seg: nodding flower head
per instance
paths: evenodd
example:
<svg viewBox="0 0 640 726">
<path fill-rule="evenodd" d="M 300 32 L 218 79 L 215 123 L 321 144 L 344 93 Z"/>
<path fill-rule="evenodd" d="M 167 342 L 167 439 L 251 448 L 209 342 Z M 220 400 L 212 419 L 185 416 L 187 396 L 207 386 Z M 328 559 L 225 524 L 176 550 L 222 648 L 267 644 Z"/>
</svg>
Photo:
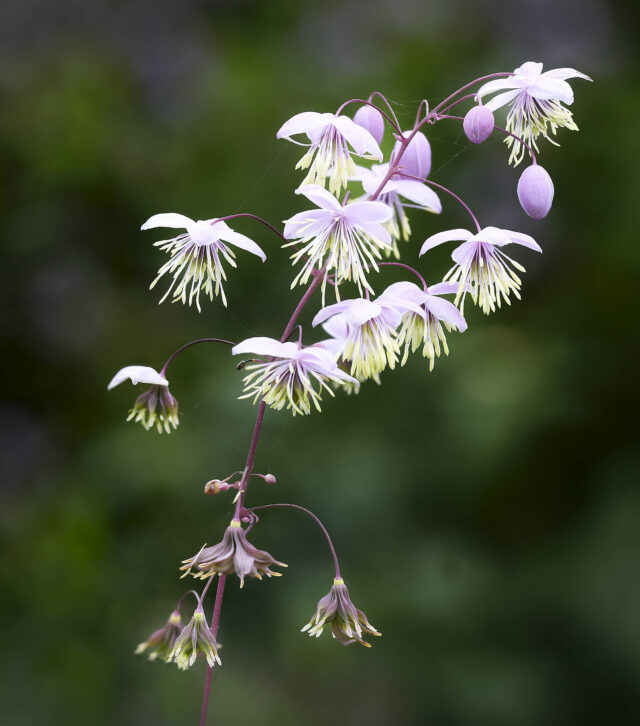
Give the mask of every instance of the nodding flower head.
<svg viewBox="0 0 640 726">
<path fill-rule="evenodd" d="M 171 654 L 176 640 L 181 632 L 182 628 L 180 613 L 177 610 L 172 612 L 164 626 L 151 634 L 147 640 L 139 644 L 134 652 L 137 654 L 148 653 L 148 659 L 152 661 L 158 658 L 166 662 L 170 662 L 171 658 Z"/>
<path fill-rule="evenodd" d="M 555 135 L 558 128 L 562 127 L 572 130 L 578 130 L 571 112 L 564 104 L 572 105 L 574 97 L 571 87 L 566 79 L 574 78 L 591 79 L 583 73 L 570 68 L 563 68 L 542 72 L 543 63 L 527 62 L 515 70 L 509 77 L 490 81 L 481 86 L 477 94 L 478 99 L 500 92 L 484 105 L 492 112 L 506 105 L 509 107 L 506 126 L 507 131 L 519 137 L 537 151 L 536 139 L 541 135 L 552 143 L 556 143 L 549 136 L 549 132 Z M 508 163 L 519 164 L 526 154 L 526 147 L 511 135 L 504 139 L 511 151 Z"/>
<path fill-rule="evenodd" d="M 180 569 L 185 571 L 183 577 L 190 574 L 199 579 L 205 579 L 218 573 L 227 575 L 235 573 L 240 580 L 240 586 L 243 587 L 245 577 L 251 577 L 261 579 L 264 574 L 268 577 L 281 575 L 281 573 L 272 571 L 271 566 L 287 567 L 287 565 L 274 559 L 268 552 L 257 549 L 249 543 L 239 521 L 235 518 L 226 530 L 220 543 L 210 547 L 204 547 L 194 556 L 183 561 L 183 565 Z"/>
<path fill-rule="evenodd" d="M 336 294 L 339 300 L 338 285 L 344 281 L 353 281 L 362 295 L 364 289 L 373 292 L 365 276 L 371 268 L 378 271 L 376 259 L 381 259 L 381 250 L 390 246 L 391 236 L 383 224 L 391 218 L 393 211 L 385 204 L 378 201 L 358 201 L 342 205 L 334 196 L 320 186 L 308 185 L 297 190 L 320 208 L 299 213 L 286 221 L 284 237 L 292 241 L 282 246 L 300 245 L 291 258 L 294 264 L 306 257 L 301 269 L 293 280 L 292 287 L 298 284 L 305 285 L 316 269 L 324 269 L 324 276 L 322 286 L 323 304 L 328 275 L 333 272 Z"/>
<path fill-rule="evenodd" d="M 354 606 L 350 599 L 348 590 L 342 578 L 336 578 L 329 593 L 319 601 L 314 615 L 308 623 L 302 628 L 302 632 L 307 632 L 311 636 L 320 637 L 326 624 L 330 624 L 333 636 L 344 646 L 357 642 L 367 647 L 371 645 L 363 640 L 363 636 L 367 634 L 377 636 L 382 635 L 369 622 L 365 614 Z"/>
<path fill-rule="evenodd" d="M 164 375 L 147 366 L 127 366 L 119 371 L 109 383 L 108 388 L 110 390 L 128 378 L 135 384 L 140 382 L 152 384 L 149 388 L 138 397 L 128 415 L 127 421 L 134 421 L 142 424 L 145 429 L 149 430 L 155 426 L 159 433 L 165 432 L 169 433 L 179 425 L 177 400 L 173 397 L 168 388 L 168 382 Z"/>
<path fill-rule="evenodd" d="M 349 179 L 355 172 L 355 165 L 351 157 L 350 147 L 357 156 L 382 161 L 382 153 L 376 140 L 366 128 L 346 116 L 339 116 L 329 113 L 305 112 L 296 115 L 287 121 L 277 133 L 277 138 L 284 138 L 290 140 L 293 135 L 306 134 L 310 142 L 309 149 L 296 165 L 297 169 L 310 169 L 302 184 L 324 185 L 328 174 L 329 178 L 329 190 L 336 195 L 342 187 L 346 187 Z"/>
<path fill-rule="evenodd" d="M 455 263 L 443 280 L 458 283 L 458 289 L 455 302 L 464 312 L 464 301 L 467 291 L 471 296 L 475 305 L 477 303 L 485 314 L 495 311 L 502 301 L 510 305 L 510 294 L 520 299 L 521 280 L 512 268 L 524 272 L 524 267 L 503 252 L 502 247 L 514 243 L 539 252 L 543 251 L 532 237 L 518 232 L 490 227 L 486 227 L 475 234 L 465 229 L 448 230 L 429 237 L 422 246 L 420 255 L 440 244 L 450 241 L 464 241 L 452 254 L 452 258 Z"/>
<path fill-rule="evenodd" d="M 327 383 L 348 381 L 357 385 L 357 381 L 339 368 L 331 352 L 315 346 L 302 347 L 292 342 L 283 343 L 270 338 L 259 337 L 248 339 L 235 346 L 232 350 L 232 354 L 251 353 L 267 357 L 267 361 L 248 364 L 244 369 L 250 372 L 244 379 L 244 395 L 240 398 L 252 398 L 254 403 L 261 399 L 269 406 L 278 410 L 286 406 L 294 414 L 311 414 L 312 404 L 319 412 L 322 392 L 326 391 L 333 397 L 333 392 Z"/>
<path fill-rule="evenodd" d="M 225 307 L 227 302 L 222 283 L 227 279 L 223 264 L 225 260 L 231 267 L 236 267 L 235 255 L 230 245 L 243 249 L 259 257 L 264 262 L 267 256 L 256 243 L 247 237 L 234 231 L 222 220 L 193 220 L 183 215 L 174 213 L 165 213 L 152 216 L 142 227 L 143 230 L 159 227 L 179 228 L 186 230 L 174 238 L 153 243 L 171 257 L 160 269 L 156 278 L 149 287 L 153 288 L 164 275 L 172 275 L 172 280 L 160 303 L 172 294 L 172 301 L 190 305 L 195 301 L 196 307 L 200 311 L 200 294 L 202 290 L 211 300 L 219 294 Z"/>
<path fill-rule="evenodd" d="M 457 330 L 462 333 L 467 327 L 466 321 L 455 305 L 439 295 L 456 293 L 459 285 L 450 283 L 441 283 L 431 286 L 426 290 L 410 282 L 404 281 L 390 285 L 380 297 L 391 295 L 396 299 L 405 299 L 412 302 L 416 307 L 409 308 L 403 315 L 398 335 L 398 345 L 404 347 L 402 366 L 407 362 L 409 352 L 414 352 L 422 345 L 422 355 L 429 360 L 429 371 L 433 370 L 436 357 L 440 356 L 442 349 L 447 356 L 449 352 L 445 331 Z"/>
<path fill-rule="evenodd" d="M 169 662 L 174 661 L 182 671 L 191 667 L 196 661 L 197 657 L 201 654 L 205 657 L 208 665 L 213 668 L 216 664 L 221 665 L 221 661 L 218 654 L 219 647 L 206 619 L 201 603 L 199 603 L 190 621 L 182 630 L 176 640 L 167 660 Z"/>
</svg>

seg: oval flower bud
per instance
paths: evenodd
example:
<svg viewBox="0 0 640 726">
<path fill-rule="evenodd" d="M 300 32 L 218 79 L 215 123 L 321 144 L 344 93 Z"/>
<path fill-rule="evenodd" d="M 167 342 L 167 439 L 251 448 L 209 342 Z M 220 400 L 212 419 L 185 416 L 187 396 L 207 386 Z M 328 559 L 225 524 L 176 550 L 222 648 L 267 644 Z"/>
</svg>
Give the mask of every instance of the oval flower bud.
<svg viewBox="0 0 640 726">
<path fill-rule="evenodd" d="M 408 175 L 419 177 L 423 179 L 429 175 L 431 168 L 431 150 L 429 142 L 426 137 L 422 132 L 417 132 L 408 145 L 399 162 L 402 172 Z M 397 157 L 400 147 L 399 140 L 395 145 L 393 151 L 393 158 Z M 405 139 L 411 132 L 404 132 Z"/>
<path fill-rule="evenodd" d="M 465 116 L 463 122 L 464 131 L 467 137 L 472 143 L 479 144 L 487 140 L 493 131 L 494 125 L 494 117 L 492 112 L 485 106 L 479 105 L 470 109 Z"/>
<path fill-rule="evenodd" d="M 380 144 L 384 135 L 385 126 L 383 117 L 380 111 L 368 105 L 359 108 L 354 115 L 353 121 L 358 125 L 367 130 L 371 134 L 378 144 Z"/>
<path fill-rule="evenodd" d="M 520 203 L 525 212 L 533 219 L 539 220 L 545 217 L 551 208 L 554 195 L 554 186 L 550 176 L 546 170 L 537 164 L 533 164 L 524 170 L 518 182 L 517 192 Z"/>
</svg>

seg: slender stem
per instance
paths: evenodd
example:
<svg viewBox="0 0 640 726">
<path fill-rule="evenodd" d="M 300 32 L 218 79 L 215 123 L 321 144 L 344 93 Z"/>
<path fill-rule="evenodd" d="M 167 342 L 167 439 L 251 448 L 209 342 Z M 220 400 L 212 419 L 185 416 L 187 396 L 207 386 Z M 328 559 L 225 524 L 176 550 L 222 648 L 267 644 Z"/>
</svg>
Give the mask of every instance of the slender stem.
<svg viewBox="0 0 640 726">
<path fill-rule="evenodd" d="M 424 100 L 421 100 L 417 110 L 416 117 L 414 125 L 418 124 L 420 120 L 420 117 L 423 107 L 426 112 L 428 116 L 428 102 L 426 99 L 422 99 Z"/>
<path fill-rule="evenodd" d="M 412 179 L 435 187 L 448 194 L 459 202 L 473 220 L 478 232 L 481 231 L 481 227 L 475 215 L 463 200 L 451 190 L 439 184 L 428 179 L 424 179 L 413 175 L 403 174 L 403 178 Z"/>
<path fill-rule="evenodd" d="M 211 223 L 214 224 L 219 221 L 225 221 L 231 219 L 238 218 L 242 218 L 242 217 L 255 219 L 270 229 L 286 241 L 286 239 L 283 234 L 274 226 L 262 218 L 256 215 L 249 213 L 237 213 L 229 215 L 223 217 L 219 217 L 211 221 Z"/>
<path fill-rule="evenodd" d="M 468 94 L 456 100 L 451 103 L 445 108 L 440 109 L 438 113 L 439 117 L 451 108 L 462 102 L 475 98 L 476 94 L 472 93 L 473 94 Z"/>
<path fill-rule="evenodd" d="M 478 83 L 496 78 L 512 76 L 513 72 L 500 72 L 498 73 L 490 74 L 476 79 L 464 85 L 437 105 L 431 112 L 430 116 L 437 115 L 441 108 L 454 99 L 461 93 L 471 87 Z"/>
<path fill-rule="evenodd" d="M 428 287 L 425 280 L 421 274 L 416 270 L 412 267 L 406 264 L 398 262 L 386 261 L 388 262 L 379 262 L 378 265 L 381 266 L 396 266 L 407 269 L 413 273 L 419 278 L 423 285 L 425 291 L 427 291 Z"/>
<path fill-rule="evenodd" d="M 220 618 L 226 575 L 220 574 L 218 578 L 215 601 L 212 620 L 210 629 L 215 639 L 217 635 Z M 201 714 L 200 722 L 200 726 L 205 726 L 207 717 L 207 712 L 210 696 L 213 668 L 207 665 L 207 670 Z"/>
<path fill-rule="evenodd" d="M 299 505 L 287 503 L 277 503 L 275 504 L 270 504 L 253 507 L 248 511 L 253 512 L 260 510 L 278 508 L 289 508 L 296 509 L 305 513 L 313 519 L 318 525 L 322 531 L 326 539 L 330 549 L 334 564 L 335 570 L 335 577 L 340 578 L 340 571 L 338 559 L 334 546 L 326 528 L 318 517 L 311 511 Z"/>
<path fill-rule="evenodd" d="M 355 98 L 345 102 L 340 106 L 336 112 L 336 116 L 349 105 L 355 103 L 359 103 L 370 106 L 378 111 L 388 122 L 392 126 L 396 132 L 401 133 L 397 119 L 391 119 L 388 114 L 377 106 L 369 101 L 362 99 Z"/>
<path fill-rule="evenodd" d="M 178 348 L 167 360 L 159 373 L 164 376 L 165 373 L 168 367 L 171 363 L 180 353 L 194 345 L 202 343 L 211 342 L 220 343 L 232 346 L 235 346 L 234 342 L 218 338 L 203 338 L 191 341 Z"/>
<path fill-rule="evenodd" d="M 198 601 L 200 601 L 200 596 L 195 590 L 191 589 L 183 594 L 179 599 L 174 610 L 179 611 L 182 605 L 183 601 L 187 596 L 191 594 L 195 596 Z"/>
<path fill-rule="evenodd" d="M 396 129 L 400 130 L 400 125 L 394 110 L 391 105 L 387 98 L 380 92 L 375 91 L 370 94 L 369 99 L 370 102 L 376 96 L 380 98 L 384 102 L 390 113 L 395 123 Z"/>
</svg>

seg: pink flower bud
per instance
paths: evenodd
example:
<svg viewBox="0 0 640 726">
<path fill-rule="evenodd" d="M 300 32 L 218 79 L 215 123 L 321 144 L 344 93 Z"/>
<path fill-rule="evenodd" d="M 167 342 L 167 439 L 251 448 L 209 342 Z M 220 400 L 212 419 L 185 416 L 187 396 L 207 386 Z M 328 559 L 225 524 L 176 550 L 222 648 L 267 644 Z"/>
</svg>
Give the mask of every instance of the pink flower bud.
<svg viewBox="0 0 640 726">
<path fill-rule="evenodd" d="M 492 112 L 485 106 L 478 105 L 470 109 L 465 116 L 463 122 L 464 131 L 468 139 L 475 144 L 479 144 L 487 140 L 493 131 L 494 125 L 494 117 Z"/>
<path fill-rule="evenodd" d="M 401 173 L 422 178 L 426 178 L 431 170 L 431 150 L 430 145 L 425 135 L 421 132 L 417 132 L 408 145 L 399 162 L 399 167 L 401 167 Z M 400 143 L 399 140 L 394 146 L 393 157 L 395 159 L 400 149 Z M 403 134 L 405 138 L 410 134 L 406 132 Z"/>
<path fill-rule="evenodd" d="M 384 135 L 385 126 L 384 119 L 380 111 L 370 106 L 366 105 L 359 108 L 354 115 L 354 122 L 368 131 L 374 138 L 379 145 Z"/>
<path fill-rule="evenodd" d="M 517 192 L 520 203 L 525 212 L 532 218 L 538 220 L 544 218 L 551 208 L 554 195 L 554 185 L 547 171 L 537 164 L 533 164 L 524 170 L 518 182 Z"/>
<path fill-rule="evenodd" d="M 276 477 L 272 474 L 268 474 L 264 476 L 264 481 L 268 484 L 275 484 L 276 482 Z"/>
</svg>

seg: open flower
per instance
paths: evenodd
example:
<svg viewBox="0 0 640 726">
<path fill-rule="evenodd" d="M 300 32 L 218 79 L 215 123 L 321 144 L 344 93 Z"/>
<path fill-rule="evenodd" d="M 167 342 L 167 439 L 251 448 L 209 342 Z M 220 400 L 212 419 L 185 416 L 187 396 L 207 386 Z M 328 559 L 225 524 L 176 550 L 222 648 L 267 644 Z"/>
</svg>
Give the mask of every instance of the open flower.
<svg viewBox="0 0 640 726">
<path fill-rule="evenodd" d="M 151 634 L 147 640 L 139 644 L 134 653 L 141 654 L 148 651 L 148 658 L 152 661 L 158 658 L 168 663 L 171 659 L 171 654 L 176 640 L 182 629 L 180 613 L 177 610 L 172 612 L 165 625 Z"/>
<path fill-rule="evenodd" d="M 126 420 L 141 423 L 146 430 L 150 430 L 154 425 L 159 433 L 165 432 L 170 433 L 172 428 L 176 429 L 179 423 L 177 400 L 173 397 L 168 388 L 168 381 L 162 374 L 147 366 L 128 366 L 117 372 L 107 387 L 110 390 L 129 378 L 135 384 L 140 382 L 152 384 L 150 388 L 141 394 L 136 400 Z"/>
<path fill-rule="evenodd" d="M 363 295 L 363 288 L 372 291 L 365 275 L 372 268 L 378 272 L 376 260 L 381 258 L 380 250 L 389 246 L 392 238 L 383 225 L 392 217 L 392 211 L 385 203 L 374 201 L 358 201 L 343 205 L 331 194 L 320 186 L 308 185 L 297 190 L 320 208 L 299 213 L 285 222 L 284 237 L 293 241 L 282 246 L 301 245 L 291 258 L 295 265 L 301 258 L 307 257 L 291 286 L 298 284 L 305 285 L 316 268 L 325 270 L 322 287 L 323 303 L 328 274 L 333 271 L 336 285 L 336 294 L 339 298 L 337 284 L 349 279 L 358 285 L 359 292 Z"/>
<path fill-rule="evenodd" d="M 371 645 L 363 640 L 363 635 L 369 634 L 376 636 L 382 635 L 369 622 L 365 614 L 354 606 L 350 599 L 348 590 L 342 578 L 335 578 L 330 592 L 318 602 L 316 613 L 309 622 L 301 630 L 311 636 L 320 637 L 326 624 L 330 624 L 333 636 L 343 645 L 347 645 L 357 642 L 367 647 Z"/>
<path fill-rule="evenodd" d="M 441 283 L 431 286 L 425 290 L 410 282 L 404 281 L 390 285 L 380 297 L 391 293 L 396 299 L 405 298 L 413 302 L 419 309 L 409 309 L 403 314 L 398 337 L 398 344 L 405 347 L 401 365 L 406 363 L 410 351 L 414 352 L 422 345 L 422 355 L 429 360 L 429 371 L 433 370 L 436 357 L 440 356 L 442 349 L 447 356 L 449 352 L 444 330 L 457 330 L 462 333 L 467 327 L 466 321 L 455 305 L 439 296 L 443 294 L 457 293 L 458 285 L 454 283 Z"/>
<path fill-rule="evenodd" d="M 319 412 L 323 389 L 333 396 L 333 392 L 326 382 L 341 382 L 348 381 L 357 385 L 357 381 L 339 368 L 333 354 L 325 349 L 313 346 L 302 347 L 292 342 L 283 343 L 267 337 L 254 337 L 241 342 L 232 349 L 233 354 L 251 353 L 272 358 L 264 362 L 252 363 L 246 366 L 246 370 L 251 372 L 244 379 L 244 395 L 240 398 L 253 398 L 254 403 L 261 399 L 268 405 L 278 410 L 285 407 L 292 410 L 293 415 L 310 413 L 312 403 Z"/>
<path fill-rule="evenodd" d="M 558 128 L 563 127 L 573 130 L 578 130 L 570 110 L 562 104 L 573 104 L 574 95 L 567 79 L 574 78 L 591 79 L 583 73 L 570 68 L 563 68 L 542 72 L 543 64 L 535 62 L 526 62 L 509 77 L 490 81 L 481 86 L 477 94 L 478 99 L 501 91 L 484 105 L 492 112 L 506 105 L 510 106 L 506 126 L 507 131 L 519 137 L 537 151 L 536 139 L 541 134 L 552 143 L 556 143 L 548 135 L 549 130 L 554 136 Z M 519 164 L 525 156 L 526 147 L 510 135 L 504 140 L 511 150 L 509 163 Z"/>
<path fill-rule="evenodd" d="M 400 257 L 397 243 L 401 238 L 408 242 L 411 232 L 408 218 L 405 212 L 406 206 L 433 213 L 440 213 L 442 209 L 440 200 L 436 193 L 424 184 L 415 180 L 403 178 L 401 174 L 397 174 L 388 181 L 379 193 L 377 199 L 386 204 L 394 213 L 386 225 L 393 239 L 393 247 L 387 247 L 383 250 L 388 257 L 392 252 L 396 258 Z M 379 189 L 389 170 L 389 163 L 374 165 L 369 169 L 362 167 L 357 167 L 358 177 L 368 195 L 372 195 Z"/>
<path fill-rule="evenodd" d="M 282 575 L 269 569 L 273 565 L 287 567 L 287 565 L 276 560 L 268 553 L 256 548 L 248 542 L 239 520 L 233 518 L 220 543 L 210 547 L 204 547 L 194 556 L 183 561 L 183 565 L 180 569 L 185 571 L 183 577 L 189 574 L 193 574 L 196 578 L 205 579 L 218 573 L 227 575 L 235 573 L 240 580 L 240 586 L 243 587 L 245 577 L 253 577 L 261 580 L 263 575 L 269 577 Z M 197 572 L 192 573 L 192 568 Z"/>
<path fill-rule="evenodd" d="M 153 288 L 164 275 L 172 275 L 172 280 L 160 303 L 172 294 L 173 302 L 179 301 L 191 305 L 193 301 L 200 312 L 200 294 L 202 290 L 212 301 L 214 296 L 220 295 L 223 305 L 228 305 L 222 283 L 227 280 L 223 265 L 223 259 L 232 267 L 236 267 L 234 251 L 227 245 L 231 244 L 260 257 L 264 263 L 266 255 L 256 243 L 247 237 L 234 231 L 222 220 L 202 220 L 196 221 L 178 213 L 165 213 L 154 215 L 142 225 L 142 230 L 160 227 L 179 228 L 187 231 L 171 239 L 153 243 L 172 257 L 160 269 L 150 288 Z"/>
<path fill-rule="evenodd" d="M 168 662 L 174 661 L 181 670 L 186 670 L 194 664 L 199 654 L 203 654 L 209 666 L 222 665 L 218 653 L 219 647 L 213 634 L 209 627 L 201 603 L 199 603 L 190 621 L 180 632 L 168 657 Z"/>
<path fill-rule="evenodd" d="M 428 238 L 420 249 L 420 256 L 434 247 L 448 241 L 464 241 L 451 255 L 455 264 L 445 276 L 444 281 L 458 282 L 458 290 L 455 301 L 457 306 L 462 300 L 460 308 L 464 313 L 464 301 L 467 291 L 486 315 L 501 306 L 501 300 L 510 305 L 510 293 L 520 300 L 521 280 L 512 268 L 525 272 L 524 267 L 503 252 L 502 248 L 509 244 L 517 244 L 539 252 L 543 252 L 533 238 L 525 234 L 493 227 L 487 227 L 474 234 L 468 230 L 457 229 L 441 232 Z"/>
<path fill-rule="evenodd" d="M 336 195 L 355 172 L 355 165 L 351 157 L 349 145 L 357 156 L 382 161 L 382 153 L 376 140 L 368 130 L 346 116 L 327 113 L 305 112 L 296 115 L 287 121 L 277 133 L 277 137 L 292 140 L 291 136 L 306 134 L 311 143 L 307 152 L 297 163 L 296 168 L 305 169 L 310 167 L 303 184 L 318 184 L 323 186 L 329 174 L 329 190 Z"/>
</svg>

